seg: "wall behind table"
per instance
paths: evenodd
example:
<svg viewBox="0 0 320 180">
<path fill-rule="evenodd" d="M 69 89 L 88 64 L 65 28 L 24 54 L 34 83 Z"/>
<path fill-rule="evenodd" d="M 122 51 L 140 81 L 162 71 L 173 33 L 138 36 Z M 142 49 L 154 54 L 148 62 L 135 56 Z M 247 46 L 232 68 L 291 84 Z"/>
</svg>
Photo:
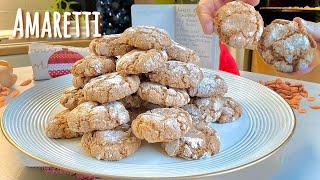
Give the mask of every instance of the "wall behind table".
<svg viewBox="0 0 320 180">
<path fill-rule="evenodd" d="M 31 12 L 40 11 L 44 11 L 50 8 L 51 4 L 52 4 L 53 0 L 0 0 L 0 30 L 12 30 L 13 28 L 16 15 L 16 12 L 18 8 L 22 8 L 23 10 L 27 10 Z"/>
<path fill-rule="evenodd" d="M 265 63 L 257 51 L 253 51 L 252 62 L 251 71 L 254 72 L 259 73 L 272 75 L 276 76 L 289 78 L 294 79 L 304 80 L 307 81 L 320 83 L 320 65 L 317 66 L 309 73 L 301 75 L 291 75 L 286 73 L 282 73 L 277 71 L 271 66 Z M 320 51 L 317 51 L 316 54 L 315 58 L 317 58 L 319 62 L 320 60 Z"/>
</svg>

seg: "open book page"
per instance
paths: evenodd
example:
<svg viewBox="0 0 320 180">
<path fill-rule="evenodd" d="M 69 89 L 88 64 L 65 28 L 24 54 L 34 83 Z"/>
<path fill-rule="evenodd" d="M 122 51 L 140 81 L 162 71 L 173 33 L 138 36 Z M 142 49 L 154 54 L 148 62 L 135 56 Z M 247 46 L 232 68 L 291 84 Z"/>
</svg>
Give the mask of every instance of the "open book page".
<svg viewBox="0 0 320 180">
<path fill-rule="evenodd" d="M 195 11 L 197 4 L 191 5 L 176 5 L 175 26 L 175 41 L 187 47 L 196 51 L 200 57 L 201 61 L 199 66 L 212 69 L 218 69 L 219 65 L 219 48 L 218 37 L 215 35 L 204 35 L 199 21 Z"/>
</svg>

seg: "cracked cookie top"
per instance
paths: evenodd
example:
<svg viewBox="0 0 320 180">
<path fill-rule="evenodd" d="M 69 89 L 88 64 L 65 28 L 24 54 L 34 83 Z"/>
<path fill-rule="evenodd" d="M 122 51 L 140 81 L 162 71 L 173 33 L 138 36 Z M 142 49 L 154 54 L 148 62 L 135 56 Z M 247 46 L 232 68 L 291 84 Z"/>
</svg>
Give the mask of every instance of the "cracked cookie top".
<svg viewBox="0 0 320 180">
<path fill-rule="evenodd" d="M 254 7 L 248 4 L 241 1 L 233 1 L 228 3 L 227 3 L 218 10 L 215 17 L 214 21 L 214 25 L 220 39 L 227 44 L 231 46 L 236 48 L 251 47 L 257 44 L 257 43 L 260 38 L 263 31 L 263 20 L 259 12 L 254 9 Z"/>
<path fill-rule="evenodd" d="M 288 72 L 303 71 L 307 69 L 311 63 L 313 59 L 313 52 L 312 48 L 316 48 L 316 43 L 308 33 L 304 27 L 300 27 L 296 22 L 285 20 L 277 19 L 273 21 L 265 28 L 261 38 L 258 45 L 258 50 L 265 62 L 272 65 L 279 71 L 284 72 Z"/>
<path fill-rule="evenodd" d="M 243 110 L 241 104 L 240 104 L 232 98 L 230 97 L 224 97 L 223 102 L 224 100 L 223 108 L 222 106 L 222 111 L 221 115 L 217 121 L 219 123 L 225 123 L 234 121 L 240 118 L 243 112 Z"/>
<path fill-rule="evenodd" d="M 71 69 L 71 71 L 72 75 L 82 77 L 89 77 L 96 76 L 107 73 L 114 72 L 115 70 L 115 60 L 114 58 L 101 56 L 90 55 L 74 63 Z"/>
<path fill-rule="evenodd" d="M 85 84 L 86 84 L 94 77 L 83 77 L 73 76 L 72 79 L 72 84 L 76 89 L 83 88 Z"/>
<path fill-rule="evenodd" d="M 149 74 L 150 81 L 155 82 L 175 88 L 185 88 L 196 87 L 200 82 L 203 78 L 203 74 L 201 70 L 198 66 L 194 64 L 177 61 L 167 61 L 163 66 L 150 73 Z"/>
<path fill-rule="evenodd" d="M 190 100 L 189 96 L 186 90 L 181 89 L 169 88 L 163 85 L 155 83 L 149 82 L 144 82 L 142 83 L 141 83 L 137 93 L 141 98 L 141 99 L 149 102 L 167 107 L 180 107 L 187 104 Z"/>
<path fill-rule="evenodd" d="M 68 88 L 65 90 L 63 92 L 60 99 L 60 104 L 67 108 L 71 110 L 78 106 L 80 104 L 84 102 L 85 102 L 83 91 L 82 89 L 76 89 L 72 87 L 70 88 Z"/>
<path fill-rule="evenodd" d="M 167 50 L 166 50 L 170 61 L 171 60 L 175 60 L 189 63 L 198 64 L 199 64 L 200 60 L 199 56 L 197 54 L 194 50 L 187 48 L 173 41 L 172 40 L 172 45 L 167 48 Z"/>
<path fill-rule="evenodd" d="M 192 121 L 191 117 L 189 113 L 180 108 L 157 108 L 146 112 L 139 115 L 132 121 L 132 128 L 134 135 L 140 139 L 144 139 L 150 143 L 161 142 L 168 142 L 180 138 L 189 130 L 192 125 Z"/>
<path fill-rule="evenodd" d="M 96 101 L 102 103 L 104 103 L 121 99 L 136 92 L 138 89 L 140 82 L 139 77 L 135 75 L 127 76 L 123 76 L 118 73 L 119 72 L 115 72 L 113 73 L 105 74 L 92 79 L 84 86 L 83 90 L 85 99 L 89 101 Z"/>
<path fill-rule="evenodd" d="M 224 104 L 224 100 L 223 97 L 213 97 L 209 98 L 198 98 L 192 99 L 192 101 L 188 104 L 182 107 L 185 110 L 190 114 L 194 123 L 199 124 L 208 124 L 208 123 L 217 121 L 220 117 L 222 113 Z"/>
<path fill-rule="evenodd" d="M 163 65 L 168 59 L 168 57 L 165 51 L 153 49 L 151 49 L 146 51 L 138 50 L 133 50 L 119 58 L 116 63 L 116 71 L 122 74 L 136 74 L 147 73 L 155 70 Z"/>
<path fill-rule="evenodd" d="M 94 157 L 98 159 L 109 160 L 119 160 L 129 156 L 135 152 L 140 146 L 141 140 L 135 137 L 132 133 L 132 131 L 129 125 L 123 125 L 111 130 L 97 131 L 84 134 L 81 140 L 81 147 L 89 154 Z"/>
<path fill-rule="evenodd" d="M 194 126 L 182 137 L 176 140 L 162 144 L 166 153 L 170 156 L 179 157 L 190 160 L 195 159 L 199 159 L 207 157 L 212 156 L 218 153 L 220 149 L 220 141 L 219 137 L 214 129 L 211 128 L 206 126 Z"/>
<path fill-rule="evenodd" d="M 85 133 L 97 130 L 101 130 L 112 129 L 118 126 L 130 122 L 129 112 L 127 111 L 122 103 L 115 101 L 104 104 L 99 105 L 98 103 L 94 102 L 85 102 L 81 104 L 74 109 L 70 112 L 67 119 L 69 127 L 72 131 Z"/>
<path fill-rule="evenodd" d="M 70 129 L 67 123 L 67 116 L 69 115 L 70 111 L 71 110 L 62 110 L 64 111 L 60 112 L 53 117 L 54 118 L 49 119 L 49 121 L 47 125 L 45 130 L 46 134 L 49 138 L 61 139 L 65 139 L 74 138 L 82 136 L 82 133 L 75 132 L 71 130 Z"/>
<path fill-rule="evenodd" d="M 93 39 L 90 43 L 89 45 L 89 49 L 91 53 L 96 55 L 99 56 L 113 57 L 117 56 L 121 56 L 125 54 L 133 49 L 133 47 L 120 41 L 120 34 L 114 34 L 110 35 L 106 35 L 102 37 Z"/>
<path fill-rule="evenodd" d="M 226 93 L 227 93 L 228 88 L 226 83 L 221 77 L 217 75 L 211 70 L 201 68 L 202 71 L 204 76 L 203 80 L 195 87 L 192 87 L 188 89 L 188 92 L 191 97 L 207 97 L 222 96 Z"/>
<path fill-rule="evenodd" d="M 122 33 L 120 38 L 122 42 L 143 50 L 155 49 L 162 50 L 171 45 L 171 40 L 167 32 L 162 29 L 157 28 L 149 26 L 135 26 L 137 27 L 132 27 L 128 28 Z"/>
</svg>

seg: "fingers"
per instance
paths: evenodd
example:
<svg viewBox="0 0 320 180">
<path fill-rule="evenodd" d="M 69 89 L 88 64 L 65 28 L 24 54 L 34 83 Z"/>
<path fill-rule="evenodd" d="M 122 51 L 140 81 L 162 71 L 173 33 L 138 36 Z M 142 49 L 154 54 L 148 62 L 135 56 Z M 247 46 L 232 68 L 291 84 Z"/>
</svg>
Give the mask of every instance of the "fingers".
<svg viewBox="0 0 320 180">
<path fill-rule="evenodd" d="M 255 6 L 259 4 L 260 0 L 242 0 L 242 1 L 252 5 L 253 6 Z"/>
<path fill-rule="evenodd" d="M 320 23 L 318 23 L 307 21 L 301 18 L 297 17 L 292 20 L 296 22 L 300 25 L 304 27 L 317 43 L 318 47 L 319 50 L 320 48 L 319 46 L 320 42 Z"/>
<path fill-rule="evenodd" d="M 214 5 L 213 0 L 204 0 L 200 1 L 196 9 L 197 16 L 198 16 L 200 23 L 202 27 L 203 32 L 206 34 L 212 34 L 214 30 L 213 25 L 213 20 L 215 8 Z"/>
</svg>

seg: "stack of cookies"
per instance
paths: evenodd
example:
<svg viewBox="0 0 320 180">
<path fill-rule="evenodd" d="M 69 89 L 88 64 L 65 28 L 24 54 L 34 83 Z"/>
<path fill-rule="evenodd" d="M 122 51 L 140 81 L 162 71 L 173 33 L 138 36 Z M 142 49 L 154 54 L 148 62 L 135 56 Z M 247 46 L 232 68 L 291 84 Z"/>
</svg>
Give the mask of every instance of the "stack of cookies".
<svg viewBox="0 0 320 180">
<path fill-rule="evenodd" d="M 140 146 L 142 140 L 152 143 L 161 143 L 164 150 L 168 155 L 188 159 L 197 159 L 218 153 L 220 148 L 220 142 L 216 131 L 209 126 L 211 122 L 225 123 L 238 119 L 242 113 L 241 106 L 230 97 L 225 97 L 227 86 L 223 79 L 211 71 L 201 68 L 197 65 L 200 57 L 192 50 L 182 46 L 172 40 L 164 30 L 153 27 L 138 26 L 129 28 L 119 35 L 110 35 L 95 39 L 91 42 L 89 47 L 92 54 L 74 64 L 71 71 L 73 76 L 73 87 L 65 90 L 59 102 L 67 109 L 58 114 L 49 121 L 46 131 L 48 138 L 70 138 L 82 136 L 81 147 L 90 155 L 98 159 L 109 160 L 119 160 L 133 154 Z"/>
</svg>

